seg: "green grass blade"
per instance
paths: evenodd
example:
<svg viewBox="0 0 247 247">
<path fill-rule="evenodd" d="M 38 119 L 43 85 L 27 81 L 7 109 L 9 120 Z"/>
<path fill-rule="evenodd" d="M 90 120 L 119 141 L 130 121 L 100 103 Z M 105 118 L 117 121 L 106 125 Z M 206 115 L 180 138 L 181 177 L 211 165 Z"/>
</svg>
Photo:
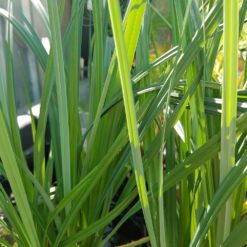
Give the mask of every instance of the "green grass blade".
<svg viewBox="0 0 247 247">
<path fill-rule="evenodd" d="M 129 68 L 131 68 L 132 64 L 134 58 L 139 36 L 141 29 L 142 22 L 146 7 L 146 1 L 138 0 L 130 0 L 124 17 L 123 23 L 124 35 L 126 44 L 126 48 Z"/>
<path fill-rule="evenodd" d="M 0 100 L 4 115 L 6 116 L 7 123 L 9 126 L 8 106 L 7 103 L 7 93 L 6 84 L 4 80 L 3 79 L 3 75 L 1 71 L 0 72 Z"/>
<path fill-rule="evenodd" d="M 41 96 L 40 105 L 40 112 L 38 124 L 35 138 L 34 147 L 34 169 L 38 179 L 41 177 L 41 169 L 42 163 L 44 159 L 44 152 L 45 134 L 49 105 L 52 93 L 52 90 L 54 86 L 54 73 L 52 65 L 54 61 L 53 51 L 52 49 L 48 58 L 47 65 L 45 72 L 44 80 L 44 84 Z"/>
<path fill-rule="evenodd" d="M 24 155 L 23 155 L 20 136 L 19 129 L 17 122 L 17 115 L 15 97 L 14 86 L 13 69 L 13 60 L 10 48 L 10 44 L 6 42 L 5 47 L 6 68 L 7 93 L 7 98 L 8 112 L 10 123 L 9 121 L 10 126 L 8 126 L 11 131 L 10 137 L 11 135 L 12 144 L 19 157 L 23 158 L 24 160 Z"/>
<path fill-rule="evenodd" d="M 142 204 L 144 215 L 149 233 L 150 239 L 153 246 L 157 246 L 157 242 L 155 233 L 153 228 L 153 224 L 148 200 L 147 195 L 147 191 L 145 183 L 145 178 L 144 174 L 140 149 L 140 144 L 139 137 L 138 133 L 134 99 L 133 94 L 131 82 L 130 78 L 129 67 L 123 32 L 121 24 L 121 16 L 118 2 L 114 0 L 108 0 L 108 3 L 115 45 L 121 82 L 122 89 L 125 109 L 129 136 L 132 153 L 133 163 L 136 180 L 140 198 Z"/>
<path fill-rule="evenodd" d="M 71 21 L 72 31 L 71 36 L 71 42 L 70 40 L 71 45 L 69 53 L 69 57 L 68 62 L 69 60 L 68 69 L 69 73 L 68 80 L 68 108 L 69 116 L 70 138 L 71 164 L 71 169 L 72 187 L 76 182 L 76 172 L 78 171 L 77 162 L 77 148 L 80 138 L 80 128 L 78 108 L 79 102 L 79 93 L 80 57 L 77 55 L 80 53 L 81 35 L 82 35 L 81 30 L 81 21 L 79 21 L 83 19 L 83 12 L 79 5 L 79 1 L 74 1 L 74 8 L 73 8 L 75 12 L 74 17 Z"/>
<path fill-rule="evenodd" d="M 56 82 L 57 96 L 58 103 L 59 121 L 59 129 L 61 145 L 62 168 L 63 184 L 64 194 L 67 194 L 71 189 L 71 178 L 70 155 L 69 133 L 68 110 L 67 99 L 66 80 L 65 75 L 63 54 L 61 37 L 59 19 L 59 15 L 56 3 L 56 1 L 52 0 L 48 2 L 49 16 L 50 20 L 51 32 L 52 37 L 51 40 L 52 47 L 54 50 L 54 62 Z"/>
<path fill-rule="evenodd" d="M 238 28 L 238 1 L 224 1 L 224 23 L 225 27 L 224 32 L 224 75 L 223 94 L 222 96 L 223 100 L 222 111 L 222 127 L 221 166 L 221 173 L 220 177 L 222 181 L 226 175 L 234 164 L 234 159 L 235 127 L 236 112 L 237 96 L 237 88 L 238 46 L 238 35 L 233 35 Z"/>
<path fill-rule="evenodd" d="M 222 106 L 221 133 L 221 146 L 220 181 L 223 181 L 227 173 L 231 170 L 235 163 L 235 135 L 236 121 L 237 103 L 238 59 L 238 34 L 239 24 L 238 1 L 231 1 L 225 0 L 224 3 L 224 80 L 222 94 L 223 103 Z M 226 238 L 230 231 L 231 221 L 231 200 L 230 198 L 226 205 L 226 207 L 222 212 L 218 222 L 218 232 L 217 237 L 218 245 Z M 225 213 L 223 211 L 226 210 Z"/>
<path fill-rule="evenodd" d="M 102 89 L 104 80 L 103 74 L 104 57 L 104 36 L 103 30 L 105 27 L 105 25 L 103 21 L 103 17 L 104 13 L 106 10 L 105 3 L 103 3 L 103 1 L 92 0 L 93 12 L 92 11 L 93 16 L 94 26 L 95 31 L 94 32 L 94 36 L 95 40 L 94 47 L 95 53 L 94 51 L 95 60 L 94 58 L 95 63 L 93 65 L 93 69 L 98 71 L 96 72 L 98 73 L 93 73 L 92 76 L 93 80 L 91 80 L 91 88 L 90 93 L 91 91 L 90 104 L 90 120 L 94 120 L 95 116 L 99 102 Z"/>
</svg>

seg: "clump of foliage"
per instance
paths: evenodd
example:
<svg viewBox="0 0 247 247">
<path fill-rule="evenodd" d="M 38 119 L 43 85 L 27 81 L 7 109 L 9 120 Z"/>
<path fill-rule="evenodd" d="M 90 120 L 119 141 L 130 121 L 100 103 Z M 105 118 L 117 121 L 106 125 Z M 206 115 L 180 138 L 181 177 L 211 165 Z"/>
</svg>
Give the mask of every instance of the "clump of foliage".
<svg viewBox="0 0 247 247">
<path fill-rule="evenodd" d="M 14 31 L 30 48 L 43 71 L 44 81 L 40 99 L 41 107 L 37 127 L 33 122 L 34 172 L 29 170 L 22 148 L 17 124 L 14 92 L 13 59 L 17 59 L 11 48 L 11 35 L 6 35 L 6 43 L 4 52 L 5 72 L 0 71 L 0 153 L 2 168 L 0 172 L 10 183 L 17 206 L 13 205 L 2 187 L 0 189 L 0 205 L 8 221 L 1 220 L 1 225 L 20 246 L 103 246 L 111 239 L 126 220 L 142 209 L 148 234 L 144 240 L 154 247 L 171 246 L 242 246 L 246 241 L 247 218 L 243 213 L 246 188 L 247 161 L 246 144 L 247 119 L 246 106 L 246 76 L 238 84 L 238 38 L 245 20 L 247 1 L 226 1 L 216 0 L 204 1 L 188 0 L 180 1 L 168 0 L 170 18 L 166 19 L 152 1 L 128 0 L 123 19 L 118 0 L 101 1 L 92 0 L 93 33 L 91 38 L 88 77 L 90 84 L 89 106 L 87 110 L 88 121 L 81 121 L 81 105 L 79 92 L 80 74 L 80 53 L 85 0 L 74 0 L 68 25 L 64 35 L 60 32 L 65 0 L 61 0 L 59 7 L 56 0 L 49 0 L 45 9 L 39 1 L 29 1 L 41 18 L 49 36 L 51 51 L 47 53 L 32 26 L 23 14 L 18 19 L 6 10 L 0 8 L 0 15 L 5 18 Z M 156 45 L 151 23 L 155 13 L 167 26 L 172 38 L 170 47 L 161 55 Z M 224 77 L 215 76 L 215 64 L 223 46 L 224 53 Z M 49 157 L 45 158 L 45 130 L 48 121 L 50 126 L 51 138 Z M 117 218 L 117 223 L 106 233 L 107 227 Z M 55 176 L 55 192 L 49 191 Z M 113 42 L 109 42 L 109 24 L 111 28 Z M 10 246 L 3 238 L 0 244 Z M 152 62 L 150 62 L 150 51 L 152 51 Z"/>
</svg>

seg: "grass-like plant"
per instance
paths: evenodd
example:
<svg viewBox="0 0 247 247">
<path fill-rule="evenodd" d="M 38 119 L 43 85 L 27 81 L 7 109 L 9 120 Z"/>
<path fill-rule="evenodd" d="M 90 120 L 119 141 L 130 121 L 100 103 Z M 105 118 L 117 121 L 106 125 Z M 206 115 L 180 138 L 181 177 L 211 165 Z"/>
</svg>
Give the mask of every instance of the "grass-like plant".
<svg viewBox="0 0 247 247">
<path fill-rule="evenodd" d="M 92 0 L 92 17 L 93 29 L 90 41 L 88 80 L 90 85 L 88 107 L 82 105 L 79 92 L 80 78 L 80 53 L 84 10 L 87 4 L 86 0 L 72 0 L 71 14 L 64 33 L 60 31 L 64 13 L 65 0 L 61 0 L 58 5 L 56 0 L 47 1 L 47 8 L 43 7 L 40 0 L 29 2 L 41 19 L 51 44 L 51 51 L 47 53 L 33 27 L 21 11 L 18 18 L 12 15 L 11 9 L 0 9 L 0 16 L 6 20 L 7 25 L 4 49 L 5 68 L 0 73 L 0 141 L 1 174 L 9 181 L 14 197 L 15 205 L 0 185 L 0 207 L 6 217 L 0 221 L 2 227 L 19 246 L 102 246 L 106 246 L 125 222 L 138 211 L 143 210 L 147 236 L 127 246 L 137 246 L 146 242 L 152 247 L 189 246 L 243 246 L 247 240 L 246 232 L 247 224 L 245 197 L 247 186 L 247 168 L 246 135 L 247 131 L 246 82 L 247 69 L 238 71 L 238 49 L 239 37 L 244 26 L 247 7 L 247 1 L 212 0 L 208 1 L 186 0 L 180 1 L 172 0 L 166 1 L 170 14 L 165 16 L 153 1 L 139 0 L 127 0 L 120 9 L 120 1 L 114 0 L 103 1 Z M 14 59 L 21 63 L 21 59 L 13 53 L 12 31 L 27 44 L 42 69 L 44 78 L 40 101 L 41 108 L 37 126 L 32 119 L 33 149 L 33 171 L 29 170 L 22 147 L 17 121 L 15 94 L 13 87 L 15 78 L 13 64 Z M 163 52 L 154 27 L 154 21 L 159 20 L 159 24 L 171 39 Z M 48 122 L 51 136 L 49 156 L 45 158 L 45 133 Z M 14 4 L 18 10 L 19 1 L 8 0 L 9 5 Z M 224 50 L 223 77 L 220 60 Z M 2 238 L 0 244 L 4 246 L 12 246 Z M 87 121 L 82 121 L 82 115 L 88 115 Z M 51 187 L 55 187 L 55 191 L 51 192 Z"/>
</svg>

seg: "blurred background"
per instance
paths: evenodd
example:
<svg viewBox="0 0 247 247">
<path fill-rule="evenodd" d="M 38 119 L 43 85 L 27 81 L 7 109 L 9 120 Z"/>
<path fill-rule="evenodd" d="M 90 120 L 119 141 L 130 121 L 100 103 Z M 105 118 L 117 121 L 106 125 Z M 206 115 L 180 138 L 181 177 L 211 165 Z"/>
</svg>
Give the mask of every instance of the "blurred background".
<svg viewBox="0 0 247 247">
<path fill-rule="evenodd" d="M 39 66 L 32 53 L 25 43 L 19 38 L 3 17 L 0 17 L 0 75 L 4 80 L 5 76 L 5 69 L 4 52 L 5 40 L 7 40 L 9 35 L 13 35 L 14 41 L 11 48 L 13 50 L 14 58 L 13 60 L 14 62 L 13 66 L 15 78 L 14 77 L 15 87 L 16 99 L 18 114 L 21 114 L 27 111 L 27 104 L 24 91 L 23 84 L 24 80 L 27 82 L 28 86 L 29 93 L 31 97 L 32 104 L 36 104 L 39 103 L 40 95 L 40 90 L 42 86 L 43 78 L 43 74 Z M 37 33 L 43 44 L 49 51 L 49 42 L 47 33 L 45 29 L 42 21 L 40 17 L 36 12 L 34 5 L 39 3 L 39 1 L 34 0 L 35 4 L 31 4 L 31 0 L 15 0 L 15 4 L 11 4 L 11 1 L 4 0 L 0 0 L 0 8 L 10 11 L 14 17 L 21 21 L 21 16 L 18 15 L 23 12 L 25 16 L 32 24 L 33 28 Z M 64 19 L 62 27 L 62 31 L 64 32 L 66 23 L 69 17 L 70 12 L 71 0 L 66 0 Z M 46 0 L 41 0 L 41 2 L 46 9 Z"/>
<path fill-rule="evenodd" d="M 43 73 L 29 48 L 27 46 L 17 35 L 3 17 L 0 17 L 0 75 L 3 79 L 5 78 L 4 53 L 5 40 L 7 40 L 9 35 L 13 36 L 14 40 L 11 48 L 15 54 L 13 67 L 15 78 L 14 77 L 16 98 L 18 114 L 24 114 L 27 110 L 27 105 L 23 83 L 26 81 L 31 99 L 33 105 L 39 103 L 40 95 L 40 91 L 43 81 Z M 169 12 L 168 7 L 167 0 L 155 0 L 151 2 L 156 9 L 152 9 L 152 16 L 153 20 L 151 29 L 153 33 L 154 40 L 151 41 L 157 45 L 157 46 L 150 51 L 150 59 L 155 58 L 158 54 L 162 54 L 170 46 L 171 37 L 166 20 L 162 19 L 161 14 L 167 16 Z M 45 29 L 42 21 L 40 17 L 36 12 L 35 5 L 39 3 L 39 1 L 31 0 L 14 0 L 15 4 L 11 4 L 11 1 L 4 0 L 0 0 L 0 9 L 10 10 L 10 11 L 14 17 L 21 21 L 20 13 L 24 13 L 25 17 L 29 20 L 41 40 L 47 51 L 49 51 L 49 42 L 48 35 Z M 82 28 L 82 45 L 81 58 L 82 72 L 81 77 L 84 78 L 80 91 L 82 101 L 86 104 L 88 88 L 88 82 L 84 79 L 87 75 L 87 60 L 89 52 L 89 47 L 88 42 L 92 25 L 90 23 L 92 19 L 91 16 L 91 0 L 88 0 L 87 8 L 85 10 L 83 27 Z M 64 13 L 62 28 L 62 33 L 65 31 L 67 22 L 70 16 L 71 6 L 71 0 L 65 0 Z M 120 0 L 123 12 L 124 12 L 128 2 L 127 0 Z M 40 0 L 40 1 L 46 9 L 46 0 Z"/>
<path fill-rule="evenodd" d="M 18 36 L 12 29 L 10 25 L 8 27 L 6 20 L 0 16 L 0 75 L 4 80 L 5 76 L 4 46 L 9 34 L 15 38 L 12 47 L 14 56 L 14 62 L 13 66 L 15 78 L 14 77 L 15 84 L 16 100 L 19 115 L 27 111 L 27 106 L 23 83 L 25 81 L 27 81 L 29 93 L 31 97 L 32 104 L 39 104 L 40 95 L 40 91 L 43 81 L 43 73 L 29 48 Z M 169 15 L 169 0 L 150 0 L 149 10 L 151 13 L 152 20 L 150 30 L 151 30 L 150 49 L 149 58 L 150 56 L 150 63 L 156 58 L 170 48 L 172 44 L 172 37 L 170 28 L 171 18 Z M 20 13 L 24 13 L 25 17 L 29 20 L 41 40 L 47 51 L 49 51 L 49 42 L 48 35 L 40 16 L 36 13 L 35 4 L 42 3 L 46 9 L 46 0 L 12 0 L 16 4 L 11 4 L 12 1 L 0 0 L 0 9 L 10 10 L 14 17 L 21 21 Z M 81 66 L 82 66 L 80 92 L 80 98 L 83 105 L 87 105 L 89 88 L 88 83 L 87 76 L 89 49 L 89 45 L 90 33 L 92 33 L 91 0 L 88 0 L 87 6 L 84 12 L 84 20 L 82 29 Z M 245 81 L 247 75 L 244 75 L 245 60 L 247 43 L 246 38 L 247 29 L 245 25 L 241 37 L 239 55 L 239 88 L 247 87 Z M 223 52 L 219 52 L 217 59 L 213 76 L 216 81 L 220 82 L 222 79 L 222 70 Z M 71 6 L 72 0 L 65 0 L 64 13 L 62 28 L 62 33 L 64 33 L 70 16 Z M 123 14 L 127 6 L 128 0 L 120 0 Z M 155 74 L 154 72 L 152 76 L 158 76 L 159 70 Z M 108 43 L 113 46 L 113 42 Z"/>
</svg>

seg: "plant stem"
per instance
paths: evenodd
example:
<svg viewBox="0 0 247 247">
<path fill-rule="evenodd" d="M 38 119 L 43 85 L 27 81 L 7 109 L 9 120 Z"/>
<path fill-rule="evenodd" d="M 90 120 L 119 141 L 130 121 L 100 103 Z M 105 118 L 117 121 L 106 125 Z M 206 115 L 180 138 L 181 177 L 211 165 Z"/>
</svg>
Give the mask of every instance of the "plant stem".
<svg viewBox="0 0 247 247">
<path fill-rule="evenodd" d="M 138 240 L 134 241 L 133 241 L 130 243 L 122 245 L 116 246 L 119 247 L 131 247 L 140 246 L 142 244 L 149 242 L 149 237 L 145 237 Z"/>
<path fill-rule="evenodd" d="M 221 151 L 220 174 L 220 184 L 235 164 L 235 138 L 236 126 L 237 92 L 237 84 L 238 62 L 238 27 L 239 23 L 238 10 L 238 1 L 234 1 L 224 0 L 224 78 L 222 98 L 223 100 L 222 108 L 221 131 Z M 218 224 L 218 235 L 217 246 L 219 246 L 225 238 L 229 235 L 231 223 L 231 197 L 227 202 L 225 207 L 220 214 Z"/>
</svg>

